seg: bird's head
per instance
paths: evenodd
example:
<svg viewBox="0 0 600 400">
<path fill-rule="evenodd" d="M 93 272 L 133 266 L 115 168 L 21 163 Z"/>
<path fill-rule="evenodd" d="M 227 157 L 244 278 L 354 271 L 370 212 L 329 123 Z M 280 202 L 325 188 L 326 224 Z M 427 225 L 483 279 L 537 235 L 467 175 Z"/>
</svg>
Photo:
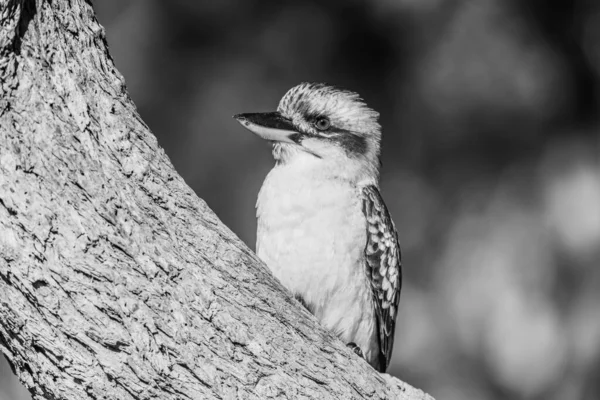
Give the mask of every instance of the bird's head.
<svg viewBox="0 0 600 400">
<path fill-rule="evenodd" d="M 281 100 L 276 112 L 241 114 L 234 116 L 244 127 L 259 136 L 273 143 L 273 154 L 278 163 L 283 164 L 298 162 L 322 169 L 327 173 L 354 180 L 370 179 L 378 181 L 381 128 L 378 122 L 378 113 L 367 106 L 358 94 L 320 83 L 303 83 L 289 90 Z"/>
</svg>

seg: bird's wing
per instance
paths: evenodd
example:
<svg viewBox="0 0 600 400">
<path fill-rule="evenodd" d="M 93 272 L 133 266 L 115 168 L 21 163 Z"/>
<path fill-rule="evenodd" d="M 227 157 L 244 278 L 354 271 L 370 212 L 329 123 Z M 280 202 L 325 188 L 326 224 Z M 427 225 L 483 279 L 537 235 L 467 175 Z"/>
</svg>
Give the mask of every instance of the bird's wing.
<svg viewBox="0 0 600 400">
<path fill-rule="evenodd" d="M 379 356 L 380 372 L 385 372 L 389 364 L 393 348 L 395 325 L 402 283 L 401 268 L 401 255 L 396 230 L 385 204 L 377 187 L 372 185 L 363 188 L 363 212 L 365 216 L 367 225 L 367 243 L 365 249 L 366 272 L 372 288 L 374 309 L 377 322 L 380 352 Z"/>
</svg>

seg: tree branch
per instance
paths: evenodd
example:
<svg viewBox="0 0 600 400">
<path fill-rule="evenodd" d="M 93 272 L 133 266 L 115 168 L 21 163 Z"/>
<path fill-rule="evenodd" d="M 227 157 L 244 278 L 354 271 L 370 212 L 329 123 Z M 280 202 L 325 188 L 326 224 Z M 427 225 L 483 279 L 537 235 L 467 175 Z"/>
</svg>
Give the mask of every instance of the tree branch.
<svg viewBox="0 0 600 400">
<path fill-rule="evenodd" d="M 104 32 L 95 17 L 91 5 L 83 0 L 0 0 L 0 347 L 18 376 L 36 399 L 117 399 L 298 398 L 432 399 L 424 393 L 387 375 L 380 375 L 329 333 L 280 286 L 254 254 L 227 228 L 182 180 L 139 116 L 108 53 Z"/>
</svg>

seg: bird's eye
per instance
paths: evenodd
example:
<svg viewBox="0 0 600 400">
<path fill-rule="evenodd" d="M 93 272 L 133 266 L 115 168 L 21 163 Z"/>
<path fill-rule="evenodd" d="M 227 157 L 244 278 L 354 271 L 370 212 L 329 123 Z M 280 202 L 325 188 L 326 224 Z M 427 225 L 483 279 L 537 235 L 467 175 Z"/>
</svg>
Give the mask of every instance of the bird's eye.
<svg viewBox="0 0 600 400">
<path fill-rule="evenodd" d="M 316 128 L 321 131 L 324 131 L 328 129 L 331 125 L 330 121 L 328 118 L 324 117 L 320 117 L 316 120 L 315 124 Z"/>
</svg>

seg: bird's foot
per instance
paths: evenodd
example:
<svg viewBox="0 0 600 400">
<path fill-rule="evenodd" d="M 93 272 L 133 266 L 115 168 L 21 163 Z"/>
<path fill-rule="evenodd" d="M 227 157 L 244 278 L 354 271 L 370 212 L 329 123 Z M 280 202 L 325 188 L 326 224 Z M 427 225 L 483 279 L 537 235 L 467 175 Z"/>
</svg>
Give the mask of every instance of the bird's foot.
<svg viewBox="0 0 600 400">
<path fill-rule="evenodd" d="M 356 343 L 352 342 L 351 342 L 347 344 L 347 348 L 348 347 L 355 352 L 354 353 L 358 355 L 359 357 L 364 358 L 364 357 L 363 353 L 361 349 Z"/>
</svg>

